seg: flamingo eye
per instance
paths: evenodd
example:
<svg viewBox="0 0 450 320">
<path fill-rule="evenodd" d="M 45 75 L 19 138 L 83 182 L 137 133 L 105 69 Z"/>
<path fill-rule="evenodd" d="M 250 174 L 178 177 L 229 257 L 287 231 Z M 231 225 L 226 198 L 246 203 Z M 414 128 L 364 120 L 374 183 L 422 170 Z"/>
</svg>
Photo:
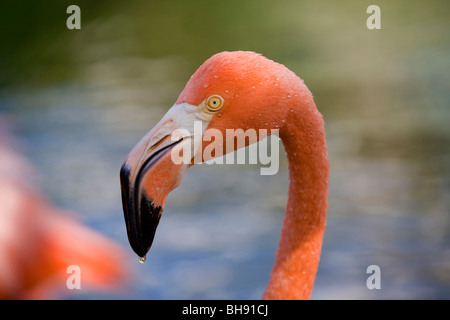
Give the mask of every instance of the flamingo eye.
<svg viewBox="0 0 450 320">
<path fill-rule="evenodd" d="M 215 95 L 212 96 L 207 99 L 206 105 L 208 110 L 209 111 L 214 112 L 218 110 L 223 106 L 224 100 L 221 96 Z"/>
</svg>

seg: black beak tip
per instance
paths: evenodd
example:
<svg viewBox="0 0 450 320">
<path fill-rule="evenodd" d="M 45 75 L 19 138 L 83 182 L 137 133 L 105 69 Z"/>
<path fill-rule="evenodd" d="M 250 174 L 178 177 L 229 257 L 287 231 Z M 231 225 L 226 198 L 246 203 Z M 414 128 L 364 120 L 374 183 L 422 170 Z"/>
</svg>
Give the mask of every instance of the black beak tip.
<svg viewBox="0 0 450 320">
<path fill-rule="evenodd" d="M 146 255 L 152 244 L 155 234 L 163 209 L 161 206 L 155 206 L 152 199 L 143 191 L 135 191 L 141 189 L 137 186 L 130 185 L 130 171 L 128 166 L 124 164 L 121 169 L 120 173 L 122 200 L 124 214 L 129 242 L 133 250 L 142 260 Z"/>
</svg>

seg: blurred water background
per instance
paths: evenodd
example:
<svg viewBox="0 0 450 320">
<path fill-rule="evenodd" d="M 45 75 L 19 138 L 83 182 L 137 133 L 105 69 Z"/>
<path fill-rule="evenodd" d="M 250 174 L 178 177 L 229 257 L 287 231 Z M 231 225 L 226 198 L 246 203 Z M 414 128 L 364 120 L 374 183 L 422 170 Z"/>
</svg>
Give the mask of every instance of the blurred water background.
<svg viewBox="0 0 450 320">
<path fill-rule="evenodd" d="M 252 50 L 284 64 L 304 79 L 325 119 L 331 168 L 328 223 L 313 299 L 450 299 L 450 62 L 449 19 L 450 5 L 449 1 L 301 1 L 295 0 L 205 1 L 5 1 L 0 3 L 0 115 L 14 126 L 22 151 L 36 166 L 38 173 L 36 183 L 55 205 L 78 211 L 84 222 L 128 247 L 120 199 L 119 169 L 127 154 L 135 144 L 164 114 L 175 101 L 190 76 L 202 62 L 215 53 L 226 50 Z M 65 298 L 175 299 L 259 299 L 264 291 L 274 259 L 287 197 L 287 166 L 282 149 L 280 173 L 273 176 L 259 176 L 259 165 L 200 165 L 189 169 L 180 187 L 170 194 L 147 262 L 142 266 L 129 248 L 133 279 L 126 291 L 104 294 L 68 291 Z M 381 30 L 368 30 L 366 8 L 373 3 L 381 7 Z M 68 30 L 66 9 L 72 3 L 81 7 L 81 30 Z M 373 264 L 381 267 L 381 290 L 368 290 L 366 268 Z"/>
</svg>

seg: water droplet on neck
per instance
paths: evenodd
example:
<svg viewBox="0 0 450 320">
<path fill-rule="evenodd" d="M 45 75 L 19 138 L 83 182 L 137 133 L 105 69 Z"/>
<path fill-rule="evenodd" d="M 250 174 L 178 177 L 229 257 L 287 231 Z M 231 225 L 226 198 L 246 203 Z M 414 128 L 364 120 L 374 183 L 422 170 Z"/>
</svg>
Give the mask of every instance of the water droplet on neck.
<svg viewBox="0 0 450 320">
<path fill-rule="evenodd" d="M 146 256 L 142 256 L 144 257 L 139 257 L 139 261 L 141 264 L 145 263 L 146 259 Z"/>
<path fill-rule="evenodd" d="M 205 83 L 204 86 L 204 88 L 207 88 L 209 85 L 209 83 Z"/>
</svg>

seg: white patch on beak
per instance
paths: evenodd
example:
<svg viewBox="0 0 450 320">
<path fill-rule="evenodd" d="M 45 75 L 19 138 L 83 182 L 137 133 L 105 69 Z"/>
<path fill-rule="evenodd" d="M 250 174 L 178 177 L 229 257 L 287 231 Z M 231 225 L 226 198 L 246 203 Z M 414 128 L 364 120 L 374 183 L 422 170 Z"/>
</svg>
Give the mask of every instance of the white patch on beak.
<svg viewBox="0 0 450 320">
<path fill-rule="evenodd" d="M 170 135 L 172 141 L 184 140 L 172 149 L 172 159 L 175 164 L 179 164 L 181 160 L 185 164 L 190 163 L 192 158 L 194 158 L 201 151 L 203 134 L 209 124 L 211 117 L 207 117 L 202 111 L 203 101 L 198 107 L 187 103 L 176 104 L 172 106 L 158 124 L 150 131 L 153 132 L 153 136 L 149 139 L 146 151 L 166 136 Z M 183 149 L 183 156 L 180 161 L 178 156 Z M 154 129 L 158 130 L 154 132 Z"/>
</svg>

